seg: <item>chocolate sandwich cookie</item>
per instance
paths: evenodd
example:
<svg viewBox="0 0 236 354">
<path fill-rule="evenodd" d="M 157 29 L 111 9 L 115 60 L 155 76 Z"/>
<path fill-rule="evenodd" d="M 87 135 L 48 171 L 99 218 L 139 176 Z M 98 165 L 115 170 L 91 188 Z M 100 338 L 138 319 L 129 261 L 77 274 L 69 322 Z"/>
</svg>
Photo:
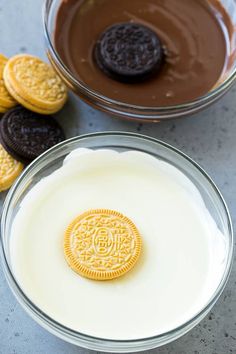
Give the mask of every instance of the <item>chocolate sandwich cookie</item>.
<svg viewBox="0 0 236 354">
<path fill-rule="evenodd" d="M 24 163 L 28 163 L 53 146 L 59 143 L 65 139 L 64 131 L 52 116 L 41 115 L 30 111 L 18 105 L 17 107 L 5 113 L 0 123 L 0 132 L 1 142 L 5 149 L 16 159 Z"/>
<path fill-rule="evenodd" d="M 140 81 L 146 79 L 159 71 L 164 60 L 164 52 L 160 41 L 156 33 L 147 27 L 139 24 L 129 22 L 116 24 L 108 28 L 102 33 L 95 46 L 94 51 L 94 56 L 97 64 L 102 71 L 107 75 L 116 80 L 130 83 Z"/>
</svg>

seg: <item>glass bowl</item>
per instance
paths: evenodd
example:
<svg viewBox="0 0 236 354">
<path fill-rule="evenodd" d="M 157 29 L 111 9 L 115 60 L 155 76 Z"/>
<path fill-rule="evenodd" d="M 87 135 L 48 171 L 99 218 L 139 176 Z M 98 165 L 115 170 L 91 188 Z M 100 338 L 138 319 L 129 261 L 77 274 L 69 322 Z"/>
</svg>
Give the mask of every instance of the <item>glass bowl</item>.
<svg viewBox="0 0 236 354">
<path fill-rule="evenodd" d="M 183 104 L 179 104 L 174 106 L 162 107 L 149 107 L 133 105 L 128 104 L 113 100 L 98 93 L 93 90 L 80 80 L 76 79 L 74 75 L 70 71 L 63 62 L 56 50 L 54 44 L 54 31 L 57 12 L 61 2 L 61 0 L 45 0 L 43 11 L 44 29 L 47 54 L 53 66 L 69 88 L 75 92 L 78 96 L 89 104 L 105 112 L 131 120 L 150 122 L 158 122 L 165 119 L 181 117 L 198 112 L 220 98 L 234 84 L 236 77 L 236 62 L 235 58 L 236 52 L 236 37 L 234 34 L 231 44 L 231 60 L 232 64 L 230 68 L 209 93 L 193 101 Z M 233 0 L 219 0 L 223 5 L 230 17 L 234 28 L 236 25 L 236 2 Z"/>
<path fill-rule="evenodd" d="M 19 302 L 32 318 L 49 331 L 64 340 L 79 346 L 99 351 L 112 352 L 130 352 L 146 350 L 166 344 L 178 338 L 186 333 L 199 323 L 211 309 L 221 294 L 225 286 L 228 279 L 232 263 L 233 247 L 233 235 L 232 226 L 229 213 L 226 205 L 218 189 L 201 167 L 188 157 L 181 152 L 169 145 L 155 139 L 136 134 L 117 132 L 104 132 L 91 134 L 73 138 L 62 143 L 54 147 L 42 155 L 26 168 L 9 192 L 4 203 L 1 221 L 1 248 L 3 269 L 10 287 Z M 110 148 L 118 151 L 137 150 L 147 153 L 171 164 L 183 172 L 195 185 L 199 191 L 213 219 L 224 236 L 226 245 L 225 252 L 225 259 L 222 274 L 214 294 L 209 298 L 200 312 L 195 314 L 195 316 L 181 326 L 171 331 L 149 338 L 142 338 L 135 340 L 111 340 L 103 338 L 96 338 L 72 330 L 55 321 L 31 302 L 19 285 L 14 276 L 11 265 L 11 257 L 9 245 L 13 220 L 19 208 L 20 203 L 31 188 L 42 178 L 48 175 L 60 167 L 65 156 L 75 149 L 80 147 L 93 149 Z"/>
</svg>

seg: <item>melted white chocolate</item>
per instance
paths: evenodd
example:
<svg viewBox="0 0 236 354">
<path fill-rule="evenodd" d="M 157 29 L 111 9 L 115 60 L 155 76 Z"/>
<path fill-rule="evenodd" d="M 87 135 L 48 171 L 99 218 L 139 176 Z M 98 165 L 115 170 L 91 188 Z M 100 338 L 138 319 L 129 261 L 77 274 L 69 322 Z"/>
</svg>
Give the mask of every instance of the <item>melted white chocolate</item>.
<svg viewBox="0 0 236 354">
<path fill-rule="evenodd" d="M 206 305 L 220 281 L 224 267 L 226 248 L 224 238 L 207 209 L 201 196 L 194 184 L 180 171 L 169 164 L 143 153 L 132 151 L 121 153 L 110 150 L 97 150 L 79 149 L 72 152 L 66 159 L 62 167 L 41 181 L 30 190 L 24 199 L 13 223 L 10 242 L 12 269 L 25 294 L 43 311 L 55 320 L 70 328 L 89 335 L 110 339 L 135 339 L 153 336 L 171 330 L 189 320 Z M 68 225 L 76 216 L 88 210 L 101 208 L 111 209 L 122 213 L 133 221 L 141 234 L 143 243 L 142 255 L 133 269 L 121 278 L 109 281 L 96 281 L 83 278 L 70 269 L 64 257 L 63 246 L 63 236 Z"/>
</svg>

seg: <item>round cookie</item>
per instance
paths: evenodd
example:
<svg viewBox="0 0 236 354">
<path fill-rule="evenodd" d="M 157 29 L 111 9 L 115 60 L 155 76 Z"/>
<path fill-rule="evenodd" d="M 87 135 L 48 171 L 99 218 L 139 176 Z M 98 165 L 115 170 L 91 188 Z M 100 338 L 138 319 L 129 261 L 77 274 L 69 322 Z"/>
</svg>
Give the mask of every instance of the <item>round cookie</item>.
<svg viewBox="0 0 236 354">
<path fill-rule="evenodd" d="M 6 64 L 3 75 L 6 87 L 12 96 L 21 104 L 25 107 L 35 112 L 42 114 L 52 114 L 60 110 L 67 100 L 67 91 L 65 86 L 59 77 L 52 68 L 52 67 L 38 58 L 30 55 L 21 54 L 13 57 Z"/>
<path fill-rule="evenodd" d="M 2 143 L 8 152 L 18 160 L 26 163 L 31 161 L 47 150 L 65 139 L 64 133 L 62 129 L 55 119 L 51 116 L 44 116 L 28 110 L 22 106 L 18 106 L 4 114 L 0 122 L 0 135 Z"/>
<path fill-rule="evenodd" d="M 140 256 L 142 243 L 140 235 L 136 227 L 132 221 L 121 213 L 111 210 L 101 209 L 91 210 L 80 215 L 68 226 L 64 236 L 64 252 L 67 263 L 73 270 L 82 276 L 90 279 L 99 280 L 110 280 L 121 276 L 131 270 Z"/>
<path fill-rule="evenodd" d="M 129 23 L 121 23 L 113 25 L 103 32 L 95 45 L 94 54 L 97 64 L 103 72 L 112 78 L 121 81 L 129 82 L 130 83 L 145 79 L 158 72 L 163 64 L 164 52 L 161 43 L 156 33 L 147 27 L 140 24 L 127 22 Z"/>
<path fill-rule="evenodd" d="M 6 87 L 3 79 L 3 75 L 4 69 L 8 60 L 4 55 L 0 54 L 0 113 L 4 113 L 5 112 L 9 109 L 17 105 L 17 103 L 9 93 Z"/>
<path fill-rule="evenodd" d="M 19 162 L 15 160 L 6 152 L 4 148 L 0 144 L 0 192 L 9 189 L 16 179 L 19 176 L 23 169 L 23 165 Z"/>
</svg>

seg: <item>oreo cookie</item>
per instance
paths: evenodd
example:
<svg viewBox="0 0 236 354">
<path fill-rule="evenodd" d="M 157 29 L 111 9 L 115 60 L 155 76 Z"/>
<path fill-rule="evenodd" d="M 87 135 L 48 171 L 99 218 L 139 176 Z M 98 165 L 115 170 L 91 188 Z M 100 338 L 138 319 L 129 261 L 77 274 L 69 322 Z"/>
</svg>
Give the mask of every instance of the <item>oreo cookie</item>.
<svg viewBox="0 0 236 354">
<path fill-rule="evenodd" d="M 66 139 L 63 130 L 57 122 L 51 115 L 49 116 L 42 115 L 32 112 L 21 106 L 18 106 L 4 114 L 0 122 L 0 139 L 2 144 L 8 153 L 12 155 L 16 159 L 24 163 L 29 163 L 51 147 Z"/>
<path fill-rule="evenodd" d="M 104 31 L 96 43 L 94 50 L 94 58 L 99 68 L 108 76 L 116 80 L 130 83 L 144 80 L 157 73 L 161 68 L 164 61 L 164 52 L 161 42 L 156 33 L 149 28 L 140 24 L 133 23 L 127 22 L 129 23 L 121 23 L 113 25 Z"/>
</svg>

